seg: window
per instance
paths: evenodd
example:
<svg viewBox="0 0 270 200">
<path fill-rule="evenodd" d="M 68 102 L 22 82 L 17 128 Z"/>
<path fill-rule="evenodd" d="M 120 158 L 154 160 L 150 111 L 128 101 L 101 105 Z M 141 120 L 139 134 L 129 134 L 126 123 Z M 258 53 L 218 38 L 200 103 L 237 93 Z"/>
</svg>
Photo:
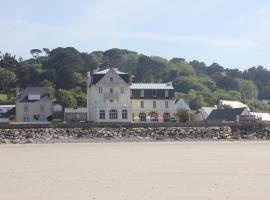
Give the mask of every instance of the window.
<svg viewBox="0 0 270 200">
<path fill-rule="evenodd" d="M 40 105 L 40 112 L 44 112 L 45 110 L 44 105 Z"/>
<path fill-rule="evenodd" d="M 122 110 L 122 119 L 127 119 L 128 117 L 128 115 L 127 110 Z"/>
<path fill-rule="evenodd" d="M 146 114 L 144 113 L 140 113 L 139 116 L 140 121 L 142 122 L 146 122 Z"/>
<path fill-rule="evenodd" d="M 144 108 L 144 101 L 139 102 L 141 103 L 141 108 Z"/>
<path fill-rule="evenodd" d="M 110 103 L 113 103 L 113 99 L 110 99 Z"/>
<path fill-rule="evenodd" d="M 105 110 L 100 110 L 99 113 L 99 118 L 101 119 L 105 119 Z"/>
<path fill-rule="evenodd" d="M 124 93 L 124 87 L 121 87 L 121 93 Z"/>
<path fill-rule="evenodd" d="M 3 109 L 0 109 L 0 113 L 3 113 L 4 112 Z"/>
<path fill-rule="evenodd" d="M 110 77 L 110 82 L 113 82 L 113 77 Z"/>
<path fill-rule="evenodd" d="M 30 122 L 30 118 L 29 115 L 24 115 L 23 121 L 26 122 Z"/>
<path fill-rule="evenodd" d="M 169 90 L 165 90 L 165 97 L 169 97 Z"/>
<path fill-rule="evenodd" d="M 158 122 L 158 113 L 157 113 L 153 111 L 152 110 L 149 114 L 149 116 L 151 120 L 151 122 Z"/>
<path fill-rule="evenodd" d="M 163 121 L 165 122 L 169 122 L 170 118 L 170 113 L 164 113 L 163 116 Z"/>
<path fill-rule="evenodd" d="M 110 88 L 110 94 L 113 94 L 113 88 Z"/>
<path fill-rule="evenodd" d="M 24 112 L 29 112 L 29 105 L 25 104 L 24 107 Z"/>
<path fill-rule="evenodd" d="M 156 97 L 157 96 L 157 92 L 158 91 L 154 90 L 152 92 L 153 97 Z"/>
<path fill-rule="evenodd" d="M 169 102 L 167 101 L 165 101 L 165 108 L 169 108 Z"/>
<path fill-rule="evenodd" d="M 99 94 L 102 94 L 102 87 L 99 87 Z"/>
<path fill-rule="evenodd" d="M 144 97 L 144 90 L 140 90 L 140 97 Z"/>
<path fill-rule="evenodd" d="M 113 109 L 111 111 L 110 109 L 109 118 L 112 119 L 118 119 L 118 115 L 117 110 Z"/>
<path fill-rule="evenodd" d="M 45 115 L 41 114 L 43 115 L 40 115 L 40 121 L 46 121 Z"/>
<path fill-rule="evenodd" d="M 153 101 L 153 108 L 156 108 L 156 101 Z"/>
</svg>

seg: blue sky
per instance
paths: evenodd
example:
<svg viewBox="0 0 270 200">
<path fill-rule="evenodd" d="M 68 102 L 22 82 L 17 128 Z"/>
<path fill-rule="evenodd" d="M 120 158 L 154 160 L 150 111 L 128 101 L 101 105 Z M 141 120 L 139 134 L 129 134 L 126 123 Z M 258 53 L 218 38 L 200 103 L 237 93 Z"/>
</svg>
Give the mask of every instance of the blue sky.
<svg viewBox="0 0 270 200">
<path fill-rule="evenodd" d="M 25 58 L 30 57 L 29 50 L 33 48 L 49 48 L 73 46 L 81 51 L 88 52 L 113 48 L 121 48 L 136 51 L 150 56 L 155 55 L 165 57 L 169 59 L 173 57 L 182 57 L 189 61 L 195 59 L 208 63 L 217 62 L 225 67 L 244 69 L 253 66 L 262 65 L 270 69 L 270 2 L 266 0 L 147 0 L 76 0 L 48 0 L 44 1 L 24 0 L 0 0 L 1 9 L 0 16 L 0 51 L 9 52 Z"/>
</svg>

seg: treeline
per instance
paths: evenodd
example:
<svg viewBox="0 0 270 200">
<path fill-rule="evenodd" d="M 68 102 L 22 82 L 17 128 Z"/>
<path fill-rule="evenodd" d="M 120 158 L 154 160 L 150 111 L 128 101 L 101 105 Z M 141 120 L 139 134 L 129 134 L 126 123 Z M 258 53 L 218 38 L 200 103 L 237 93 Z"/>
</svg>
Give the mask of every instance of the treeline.
<svg viewBox="0 0 270 200">
<path fill-rule="evenodd" d="M 86 77 L 87 71 L 92 71 L 98 68 L 101 70 L 110 67 L 116 67 L 121 70 L 129 73 L 131 81 L 136 82 L 167 82 L 172 81 L 177 92 L 177 96 L 188 99 L 192 108 L 196 109 L 202 106 L 211 106 L 216 105 L 219 99 L 235 100 L 239 100 L 250 105 L 253 110 L 260 111 L 270 111 L 270 106 L 264 100 L 270 99 L 270 71 L 262 66 L 253 67 L 243 71 L 225 68 L 217 63 L 214 63 L 208 66 L 204 63 L 196 60 L 189 62 L 182 58 L 173 58 L 170 60 L 161 57 L 153 56 L 151 57 L 131 51 L 118 49 L 112 49 L 105 51 L 97 51 L 90 53 L 80 52 L 71 47 L 63 48 L 59 47 L 52 50 L 47 48 L 30 50 L 32 58 L 25 60 L 18 58 L 14 55 L 7 53 L 0 53 L 0 91 L 7 94 L 9 100 L 15 97 L 16 88 L 24 88 L 28 86 L 42 86 L 54 95 L 54 101 L 67 107 L 86 106 Z"/>
</svg>

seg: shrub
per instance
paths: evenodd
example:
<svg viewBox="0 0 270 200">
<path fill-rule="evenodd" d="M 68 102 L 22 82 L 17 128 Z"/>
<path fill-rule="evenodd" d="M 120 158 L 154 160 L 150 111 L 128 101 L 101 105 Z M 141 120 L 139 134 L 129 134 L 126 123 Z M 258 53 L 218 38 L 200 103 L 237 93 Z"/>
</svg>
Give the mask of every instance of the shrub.
<svg viewBox="0 0 270 200">
<path fill-rule="evenodd" d="M 175 114 L 176 119 L 180 122 L 188 122 L 189 120 L 191 121 L 195 121 L 195 117 L 194 114 L 190 113 L 188 112 L 190 111 L 178 109 Z"/>
<path fill-rule="evenodd" d="M 10 115 L 9 118 L 10 121 L 15 121 L 16 118 L 15 115 Z"/>
<path fill-rule="evenodd" d="M 54 116 L 50 115 L 47 117 L 47 121 L 49 121 L 49 122 L 53 121 L 53 117 Z"/>
<path fill-rule="evenodd" d="M 38 121 L 40 117 L 40 115 L 38 114 L 34 114 L 33 117 L 36 121 Z"/>
</svg>

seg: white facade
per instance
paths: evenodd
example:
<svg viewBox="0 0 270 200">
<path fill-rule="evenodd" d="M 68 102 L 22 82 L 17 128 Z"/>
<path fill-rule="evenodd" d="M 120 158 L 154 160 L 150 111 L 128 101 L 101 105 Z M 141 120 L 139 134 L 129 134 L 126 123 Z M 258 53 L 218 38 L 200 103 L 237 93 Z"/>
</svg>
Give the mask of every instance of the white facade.
<svg viewBox="0 0 270 200">
<path fill-rule="evenodd" d="M 174 117 L 175 112 L 175 110 L 176 112 L 174 99 L 131 99 L 132 107 L 132 117 L 134 122 L 164 122 L 164 120 Z M 151 113 L 155 112 L 158 115 L 155 117 L 151 116 Z"/>
<path fill-rule="evenodd" d="M 115 69 L 111 68 L 111 69 L 99 72 L 95 72 L 91 76 L 88 72 L 88 79 L 87 102 L 87 108 L 88 112 L 87 116 L 87 120 L 93 122 L 131 122 L 131 115 L 130 92 L 130 87 L 129 83 L 124 80 L 124 79 L 120 77 L 119 73 L 123 73 Z M 104 76 L 97 81 L 98 82 L 93 83 L 94 77 L 101 74 Z"/>
</svg>

